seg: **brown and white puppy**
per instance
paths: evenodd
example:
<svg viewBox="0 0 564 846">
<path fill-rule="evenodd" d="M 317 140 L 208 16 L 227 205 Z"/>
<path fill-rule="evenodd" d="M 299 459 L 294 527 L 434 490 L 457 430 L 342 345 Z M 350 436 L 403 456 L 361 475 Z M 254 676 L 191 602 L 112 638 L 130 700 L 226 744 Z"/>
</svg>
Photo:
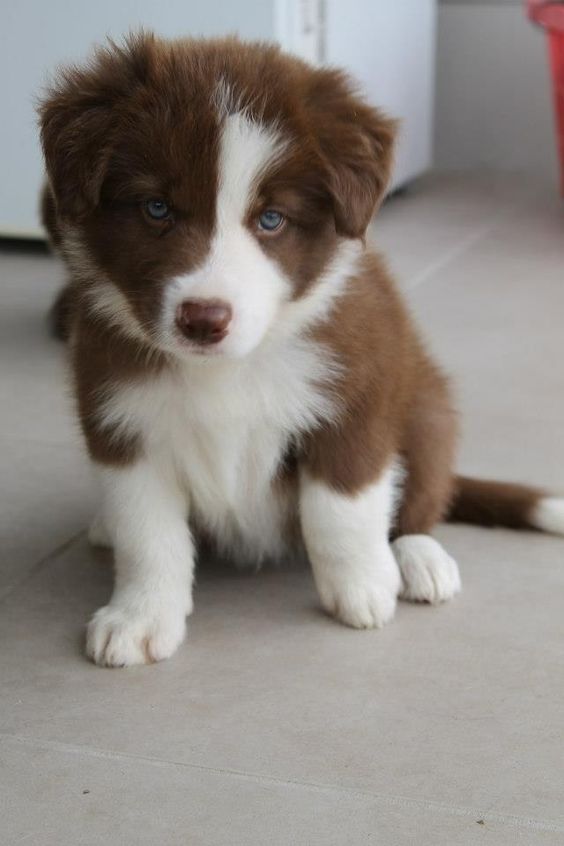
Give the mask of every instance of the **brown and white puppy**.
<svg viewBox="0 0 564 846">
<path fill-rule="evenodd" d="M 72 282 L 64 300 L 70 320 L 71 356 L 80 420 L 103 490 L 103 507 L 91 531 L 93 541 L 111 544 L 115 549 L 116 585 L 109 604 L 96 613 L 87 630 L 87 654 L 100 665 L 123 666 L 165 659 L 181 644 L 190 611 L 197 538 L 211 539 L 223 554 L 251 563 L 306 551 L 324 608 L 347 625 L 379 628 L 393 617 L 398 596 L 431 603 L 449 599 L 460 589 L 458 567 L 428 532 L 441 517 L 564 531 L 564 500 L 545 497 L 532 489 L 455 479 L 452 469 L 457 424 L 445 379 L 425 351 L 381 259 L 366 249 L 363 235 L 389 181 L 395 124 L 357 97 L 342 72 L 312 68 L 272 47 L 229 40 L 168 42 L 144 34 L 96 52 L 89 65 L 64 71 L 41 105 L 41 131 L 49 181 L 44 200 L 44 218 L 52 240 L 67 262 Z"/>
</svg>

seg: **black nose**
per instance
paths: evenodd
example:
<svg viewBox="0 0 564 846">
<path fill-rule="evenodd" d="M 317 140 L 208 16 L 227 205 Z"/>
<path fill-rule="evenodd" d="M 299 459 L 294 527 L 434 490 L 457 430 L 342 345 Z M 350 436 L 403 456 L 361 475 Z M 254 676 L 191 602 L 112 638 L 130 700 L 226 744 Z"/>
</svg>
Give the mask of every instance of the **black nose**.
<svg viewBox="0 0 564 846">
<path fill-rule="evenodd" d="M 200 344 L 214 344 L 219 342 L 227 335 L 228 327 L 232 317 L 232 310 L 229 304 L 219 300 L 185 300 L 178 306 L 176 314 L 176 322 L 179 329 L 186 338 Z"/>
</svg>

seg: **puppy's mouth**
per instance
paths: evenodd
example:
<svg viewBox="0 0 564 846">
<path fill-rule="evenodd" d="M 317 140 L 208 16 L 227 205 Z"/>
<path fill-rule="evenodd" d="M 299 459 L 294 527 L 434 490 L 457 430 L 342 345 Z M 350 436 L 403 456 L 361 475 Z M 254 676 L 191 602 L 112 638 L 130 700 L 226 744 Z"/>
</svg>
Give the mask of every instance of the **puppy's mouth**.
<svg viewBox="0 0 564 846">
<path fill-rule="evenodd" d="M 187 338 L 177 330 L 173 332 L 174 338 L 174 344 L 178 351 L 185 355 L 192 355 L 200 357 L 217 357 L 224 354 L 221 342 L 227 336 L 228 332 L 220 339 L 212 343 L 200 342 Z"/>
</svg>

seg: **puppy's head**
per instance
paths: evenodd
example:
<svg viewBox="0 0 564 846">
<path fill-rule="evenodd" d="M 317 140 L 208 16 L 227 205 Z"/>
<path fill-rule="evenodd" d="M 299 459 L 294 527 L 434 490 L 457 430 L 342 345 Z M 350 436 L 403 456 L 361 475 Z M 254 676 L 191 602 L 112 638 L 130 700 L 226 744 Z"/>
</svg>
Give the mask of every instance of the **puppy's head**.
<svg viewBox="0 0 564 846">
<path fill-rule="evenodd" d="M 127 330 L 169 353 L 244 356 L 280 326 L 322 307 L 325 285 L 328 299 L 344 269 L 342 257 L 351 254 L 351 242 L 361 240 L 390 175 L 394 124 L 355 96 L 345 76 L 334 70 L 314 69 L 274 48 L 231 40 L 165 42 L 147 34 L 98 50 L 89 66 L 64 70 L 40 107 L 42 144 L 65 255 L 88 290 L 90 305 Z"/>
</svg>

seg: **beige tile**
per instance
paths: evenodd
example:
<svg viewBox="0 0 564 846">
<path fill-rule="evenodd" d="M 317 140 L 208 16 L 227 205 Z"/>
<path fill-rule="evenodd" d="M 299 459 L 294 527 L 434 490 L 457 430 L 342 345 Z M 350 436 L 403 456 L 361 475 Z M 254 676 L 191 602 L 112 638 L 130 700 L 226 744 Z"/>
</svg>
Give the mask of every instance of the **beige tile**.
<svg viewBox="0 0 564 846">
<path fill-rule="evenodd" d="M 441 608 L 401 606 L 396 622 L 381 632 L 356 632 L 340 626 L 320 614 L 309 573 L 295 570 L 240 575 L 228 569 L 201 570 L 188 641 L 173 660 L 148 668 L 119 671 L 97 669 L 82 659 L 81 642 L 84 620 L 110 593 L 110 570 L 80 542 L 39 572 L 5 601 L 0 620 L 0 678 L 0 730 L 44 740 L 100 747 L 126 754 L 163 758 L 200 766 L 240 771 L 292 781 L 306 781 L 389 796 L 401 796 L 564 824 L 561 798 L 564 790 L 560 740 L 564 726 L 561 665 L 563 588 L 562 543 L 559 539 L 449 526 L 441 532 L 461 565 L 466 589 L 458 600 Z"/>
<path fill-rule="evenodd" d="M 0 437 L 16 436 L 55 443 L 64 443 L 74 438 L 76 430 L 72 417 L 72 410 L 63 345 L 49 337 L 47 314 L 63 276 L 63 271 L 55 259 L 37 252 L 19 254 L 15 251 L 3 249 L 0 253 L 0 271 L 2 282 L 2 308 L 0 312 Z"/>
<path fill-rule="evenodd" d="M 434 272 L 478 240 L 517 210 L 537 196 L 539 186 L 518 186 L 511 177 L 487 174 L 431 174 L 409 186 L 405 192 L 388 199 L 376 217 L 369 231 L 369 242 L 385 255 L 402 289 L 407 290 L 433 276 Z"/>
<path fill-rule="evenodd" d="M 61 446 L 70 443 L 75 449 L 81 440 L 70 394 L 67 385 L 67 374 L 60 361 L 47 355 L 42 361 L 38 357 L 35 361 L 27 351 L 23 358 L 16 362 L 3 362 L 0 366 L 0 438 L 8 440 L 15 436 L 22 440 L 36 441 Z"/>
<path fill-rule="evenodd" d="M 556 844 L 559 834 L 549 828 L 536 828 L 520 819 L 503 820 L 494 815 L 481 817 L 474 811 L 375 796 L 354 791 L 333 790 L 319 786 L 256 778 L 242 774 L 187 767 L 177 763 L 133 757 L 123 758 L 92 749 L 85 751 L 69 745 L 54 746 L 28 743 L 8 738 L 1 744 L 3 768 L 0 772 L 4 811 L 0 825 L 0 835 L 6 844 L 26 843 L 32 846 L 120 846 L 129 842 L 141 846 L 248 846 L 252 844 L 327 846 L 360 846 L 371 842 L 397 846 L 416 843 L 420 846 L 466 846 L 484 843 L 499 846 Z"/>
<path fill-rule="evenodd" d="M 87 526 L 93 514 L 95 499 L 93 481 L 82 450 L 74 441 L 65 446 L 10 438 L 0 438 L 0 597 L 24 579 L 36 564 Z"/>
<path fill-rule="evenodd" d="M 35 308 L 38 315 L 44 306 L 48 306 L 65 275 L 61 262 L 49 253 L 46 246 L 40 242 L 33 243 L 23 242 L 19 244 L 13 241 L 7 242 L 0 240 L 0 259 L 2 290 L 2 301 L 13 309 L 22 310 Z M 3 312 L 2 317 L 7 318 L 7 313 Z"/>
<path fill-rule="evenodd" d="M 564 309 L 564 242 L 562 235 L 564 212 L 548 199 L 544 204 L 536 203 L 504 223 L 410 294 L 410 302 L 437 356 L 454 378 L 464 415 L 485 414 L 513 419 L 518 427 L 523 420 L 564 424 L 564 333 L 561 326 Z"/>
<path fill-rule="evenodd" d="M 478 409 L 465 413 L 462 422 L 462 438 L 458 463 L 458 468 L 465 474 L 533 484 L 564 495 L 564 452 L 563 423 L 560 419 L 537 419 L 507 414 L 490 414 L 487 408 Z"/>
</svg>

